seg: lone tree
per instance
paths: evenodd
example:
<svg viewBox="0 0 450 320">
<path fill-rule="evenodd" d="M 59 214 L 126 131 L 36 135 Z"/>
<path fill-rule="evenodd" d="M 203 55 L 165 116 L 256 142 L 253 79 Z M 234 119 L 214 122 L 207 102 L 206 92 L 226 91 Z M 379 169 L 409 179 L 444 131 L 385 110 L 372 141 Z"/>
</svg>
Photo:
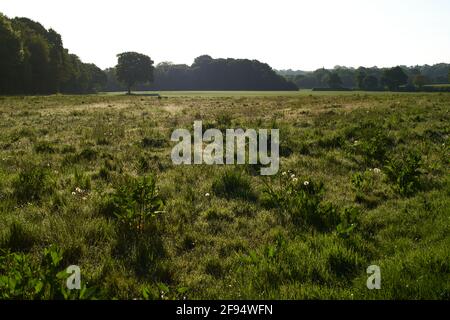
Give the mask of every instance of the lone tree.
<svg viewBox="0 0 450 320">
<path fill-rule="evenodd" d="M 389 90 L 394 91 L 394 90 L 398 90 L 401 85 L 405 85 L 408 81 L 408 77 L 401 67 L 398 66 L 393 68 L 385 70 L 382 77 L 382 83 L 387 86 Z"/>
<path fill-rule="evenodd" d="M 117 55 L 118 59 L 118 63 L 116 67 L 116 71 L 117 79 L 122 82 L 127 86 L 128 90 L 128 94 L 131 94 L 131 87 L 137 83 L 145 83 L 153 81 L 153 69 L 154 71 L 153 62 L 151 58 L 145 55 L 134 52 L 125 52 Z"/>
</svg>

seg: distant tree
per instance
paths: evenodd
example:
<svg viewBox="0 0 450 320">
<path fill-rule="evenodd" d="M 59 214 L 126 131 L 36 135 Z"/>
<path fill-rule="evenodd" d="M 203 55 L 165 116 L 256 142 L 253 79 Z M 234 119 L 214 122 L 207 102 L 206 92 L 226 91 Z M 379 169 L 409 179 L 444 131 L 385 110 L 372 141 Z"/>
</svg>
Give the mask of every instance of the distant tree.
<svg viewBox="0 0 450 320">
<path fill-rule="evenodd" d="M 429 83 L 428 78 L 420 74 L 418 74 L 413 77 L 413 84 L 417 87 L 422 88 L 427 84 Z"/>
<path fill-rule="evenodd" d="M 194 62 L 192 65 L 192 67 L 203 67 L 213 62 L 213 58 L 211 56 L 207 55 L 202 55 L 196 58 L 195 58 Z"/>
<path fill-rule="evenodd" d="M 123 82 L 126 86 L 129 94 L 131 94 L 131 89 L 135 84 L 140 83 L 145 83 L 153 81 L 153 62 L 148 56 L 134 52 L 125 52 L 117 55 L 118 59 L 118 63 L 116 67 L 116 74 L 119 81 Z"/>
<path fill-rule="evenodd" d="M 387 69 L 383 72 L 382 81 L 383 85 L 387 86 L 389 90 L 393 91 L 394 90 L 398 90 L 400 86 L 407 84 L 408 80 L 408 77 L 401 67 L 398 66 L 393 68 Z"/>
<path fill-rule="evenodd" d="M 338 74 L 335 72 L 333 72 L 329 74 L 326 81 L 328 86 L 333 89 L 337 89 L 342 88 L 342 81 Z"/>
<path fill-rule="evenodd" d="M 14 30 L 10 21 L 0 13 L 0 69 L 1 73 L 0 78 L 0 94 L 16 91 L 14 87 L 17 85 L 19 68 L 23 58 L 21 48 L 22 50 L 19 33 Z"/>
<path fill-rule="evenodd" d="M 375 76 L 369 75 L 371 76 L 367 76 L 364 78 L 362 86 L 364 90 L 372 91 L 378 89 L 378 80 Z"/>
<path fill-rule="evenodd" d="M 323 87 L 327 86 L 328 85 L 327 82 L 329 78 L 330 72 L 331 71 L 324 69 L 326 68 L 320 68 L 322 69 L 317 69 L 317 70 L 313 72 L 313 76 L 316 78 L 317 84 L 318 86 Z"/>
<path fill-rule="evenodd" d="M 361 90 L 364 90 L 364 81 L 367 75 L 365 69 L 365 68 L 360 67 L 356 72 L 355 78 L 356 82 L 357 88 Z"/>
</svg>

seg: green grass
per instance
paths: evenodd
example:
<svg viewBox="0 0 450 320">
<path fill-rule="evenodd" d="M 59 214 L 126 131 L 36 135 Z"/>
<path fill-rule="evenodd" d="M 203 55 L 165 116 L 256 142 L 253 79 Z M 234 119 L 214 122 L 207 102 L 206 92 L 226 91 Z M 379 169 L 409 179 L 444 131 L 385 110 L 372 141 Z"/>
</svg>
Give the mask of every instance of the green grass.
<svg viewBox="0 0 450 320">
<path fill-rule="evenodd" d="M 303 89 L 298 91 L 132 91 L 133 95 L 149 96 L 158 94 L 164 97 L 211 97 L 215 98 L 224 97 L 272 97 L 301 96 L 331 96 L 366 95 L 382 95 L 386 94 L 385 92 L 369 91 L 315 91 L 308 89 Z M 100 95 L 114 96 L 119 95 L 125 95 L 125 92 L 106 92 L 98 94 Z M 405 93 L 399 92 L 397 93 L 390 93 L 391 95 L 398 94 L 408 94 L 406 91 Z"/>
<path fill-rule="evenodd" d="M 161 92 L 163 99 L 146 95 L 105 94 L 81 96 L 46 96 L 0 97 L 0 287 L 0 298 L 52 299 L 56 298 L 243 299 L 450 299 L 450 245 L 450 93 L 421 94 L 301 91 L 296 92 Z M 260 177 L 257 166 L 174 166 L 170 159 L 172 130 L 191 127 L 199 118 L 207 128 L 280 128 L 281 158 L 280 173 L 273 177 Z M 67 294 L 57 274 L 72 263 L 81 267 L 84 292 Z M 374 264 L 381 267 L 381 290 L 371 291 L 366 288 L 367 267 Z M 9 283 L 19 275 L 24 275 L 14 288 Z"/>
<path fill-rule="evenodd" d="M 426 87 L 435 87 L 442 88 L 446 88 L 450 87 L 450 84 L 434 84 L 430 85 L 426 85 Z"/>
</svg>

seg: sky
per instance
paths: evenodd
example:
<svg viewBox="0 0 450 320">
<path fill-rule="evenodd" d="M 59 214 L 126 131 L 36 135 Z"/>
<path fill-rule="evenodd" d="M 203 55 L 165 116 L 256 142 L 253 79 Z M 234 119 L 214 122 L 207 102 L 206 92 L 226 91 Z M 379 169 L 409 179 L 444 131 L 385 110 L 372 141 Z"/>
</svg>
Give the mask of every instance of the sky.
<svg viewBox="0 0 450 320">
<path fill-rule="evenodd" d="M 442 62 L 450 63 L 450 0 L 273 0 L 103 0 L 0 0 L 0 12 L 9 17 L 23 16 L 39 22 L 47 28 L 52 28 L 62 35 L 64 46 L 77 55 L 85 62 L 94 63 L 102 68 L 113 67 L 117 62 L 116 54 L 127 51 L 135 51 L 148 55 L 157 63 L 164 61 L 191 65 L 196 56 L 208 54 L 215 58 L 241 58 L 256 59 L 266 63 L 277 69 L 312 70 L 323 67 L 332 69 L 335 65 L 358 67 L 435 64 Z"/>
</svg>

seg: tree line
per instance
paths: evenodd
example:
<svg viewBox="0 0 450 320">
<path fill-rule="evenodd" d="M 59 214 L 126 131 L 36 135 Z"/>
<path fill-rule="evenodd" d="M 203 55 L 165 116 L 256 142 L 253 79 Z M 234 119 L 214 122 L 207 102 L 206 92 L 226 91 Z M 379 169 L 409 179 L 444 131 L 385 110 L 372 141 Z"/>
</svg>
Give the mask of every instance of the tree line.
<svg viewBox="0 0 450 320">
<path fill-rule="evenodd" d="M 431 66 L 427 65 L 410 67 L 404 66 L 399 66 L 392 68 L 380 68 L 376 67 L 368 68 L 363 67 L 355 68 L 350 68 L 337 66 L 333 69 L 328 69 L 322 68 L 311 72 L 287 70 L 281 70 L 277 72 L 296 84 L 298 88 L 303 89 L 322 88 L 341 89 L 346 88 L 372 91 L 381 90 L 398 90 L 402 89 L 411 91 L 416 90 L 424 90 L 427 85 L 431 85 L 446 84 L 450 83 L 450 64 L 441 63 Z"/>
<path fill-rule="evenodd" d="M 298 90 L 296 85 L 275 72 L 268 64 L 262 63 L 256 60 L 240 59 L 214 59 L 208 55 L 203 55 L 196 58 L 191 66 L 184 64 L 175 64 L 168 62 L 159 63 L 154 69 L 154 81 L 135 85 L 135 90 L 231 90 Z M 120 67 L 120 62 L 117 67 L 105 70 L 108 79 L 106 89 L 108 91 L 116 91 L 128 89 L 122 82 L 118 81 L 117 72 Z"/>
<path fill-rule="evenodd" d="M 18 18 L 10 19 L 0 13 L 0 94 L 41 94 L 64 93 L 89 93 L 101 91 L 122 91 L 127 90 L 129 94 L 132 89 L 141 91 L 153 90 L 293 90 L 314 88 L 376 90 L 423 90 L 427 84 L 450 83 L 450 64 L 442 64 L 411 67 L 400 66 L 392 68 L 348 68 L 338 66 L 330 70 L 322 68 L 312 72 L 287 70 L 275 71 L 267 64 L 255 60 L 243 59 L 215 59 L 208 55 L 198 56 L 191 65 L 162 62 L 155 66 L 150 57 L 134 52 L 125 52 L 117 55 L 118 63 L 115 67 L 103 70 L 92 64 L 84 63 L 76 56 L 63 47 L 62 36 L 52 29 L 47 30 L 39 23 L 26 18 Z"/>
<path fill-rule="evenodd" d="M 93 64 L 85 64 L 76 56 L 63 47 L 62 36 L 52 29 L 47 30 L 39 23 L 26 18 L 18 18 L 10 19 L 0 13 L 0 94 L 41 94 L 64 93 L 85 93 L 94 92 L 103 88 L 106 83 L 106 75 L 102 70 Z"/>
</svg>

